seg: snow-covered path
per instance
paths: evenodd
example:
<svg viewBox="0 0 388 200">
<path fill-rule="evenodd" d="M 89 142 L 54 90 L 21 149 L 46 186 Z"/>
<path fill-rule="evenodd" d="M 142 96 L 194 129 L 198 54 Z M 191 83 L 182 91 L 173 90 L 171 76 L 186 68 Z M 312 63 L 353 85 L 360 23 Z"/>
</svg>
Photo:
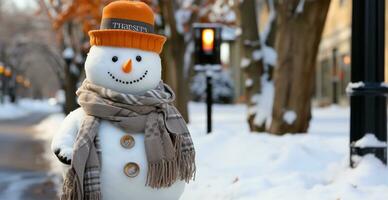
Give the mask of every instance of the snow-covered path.
<svg viewBox="0 0 388 200">
<path fill-rule="evenodd" d="M 266 133 L 250 133 L 245 121 L 246 109 L 245 105 L 214 105 L 214 130 L 212 134 L 206 135 L 206 109 L 204 104 L 190 103 L 190 127 L 197 152 L 197 174 L 196 181 L 189 184 L 180 200 L 277 200 L 282 199 L 295 200 L 386 200 L 388 196 L 388 169 L 381 164 L 378 160 L 370 156 L 365 157 L 356 169 L 348 169 L 349 108 L 332 107 L 320 109 L 315 108 L 313 112 L 313 120 L 308 134 L 277 136 L 270 135 Z M 57 115 L 50 118 L 40 126 L 42 130 L 51 127 L 57 127 L 62 117 Z M 44 136 L 49 140 L 51 133 Z M 57 164 L 54 158 L 53 162 Z"/>
</svg>

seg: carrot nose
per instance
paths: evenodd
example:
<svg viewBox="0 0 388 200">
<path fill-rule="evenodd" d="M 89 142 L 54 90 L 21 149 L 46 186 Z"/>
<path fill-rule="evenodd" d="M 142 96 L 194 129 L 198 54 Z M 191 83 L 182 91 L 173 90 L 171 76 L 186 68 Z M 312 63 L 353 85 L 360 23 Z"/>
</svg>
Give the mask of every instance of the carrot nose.
<svg viewBox="0 0 388 200">
<path fill-rule="evenodd" d="M 130 73 L 132 70 L 132 62 L 130 58 L 125 64 L 124 62 L 124 65 L 122 67 L 122 71 L 125 73 Z"/>
</svg>

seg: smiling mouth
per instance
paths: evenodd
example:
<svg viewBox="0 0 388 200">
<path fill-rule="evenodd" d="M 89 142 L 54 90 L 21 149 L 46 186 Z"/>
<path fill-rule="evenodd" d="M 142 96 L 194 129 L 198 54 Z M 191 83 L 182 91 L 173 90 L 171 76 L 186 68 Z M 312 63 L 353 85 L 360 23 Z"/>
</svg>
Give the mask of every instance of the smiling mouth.
<svg viewBox="0 0 388 200">
<path fill-rule="evenodd" d="M 116 77 L 110 72 L 108 72 L 109 76 L 114 80 L 119 83 L 126 84 L 126 85 L 131 84 L 137 83 L 138 82 L 144 79 L 148 73 L 148 70 L 146 70 L 142 76 L 137 79 L 129 81 L 119 79 Z"/>
</svg>

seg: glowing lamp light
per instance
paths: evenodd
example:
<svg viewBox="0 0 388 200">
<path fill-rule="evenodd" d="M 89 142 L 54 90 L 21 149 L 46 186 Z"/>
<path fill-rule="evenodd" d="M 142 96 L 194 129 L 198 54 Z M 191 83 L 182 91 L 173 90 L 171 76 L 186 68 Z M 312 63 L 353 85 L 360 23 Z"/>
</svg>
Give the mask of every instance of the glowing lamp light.
<svg viewBox="0 0 388 200">
<path fill-rule="evenodd" d="M 214 30 L 212 29 L 204 29 L 202 32 L 202 45 L 203 51 L 208 52 L 212 52 L 214 48 Z"/>
<path fill-rule="evenodd" d="M 23 81 L 24 81 L 22 76 L 21 75 L 17 75 L 16 78 L 16 82 L 19 83 L 23 83 Z"/>
<path fill-rule="evenodd" d="M 346 65 L 350 65 L 351 61 L 351 59 L 349 55 L 345 55 L 343 58 L 343 63 Z"/>
<path fill-rule="evenodd" d="M 0 75 L 4 74 L 5 68 L 4 66 L 0 66 Z"/>
<path fill-rule="evenodd" d="M 4 75 L 7 77 L 11 77 L 12 76 L 12 72 L 10 68 L 6 68 L 4 71 Z"/>
<path fill-rule="evenodd" d="M 31 84 L 29 80 L 24 80 L 23 85 L 25 86 L 23 87 L 30 88 L 31 86 Z"/>
</svg>

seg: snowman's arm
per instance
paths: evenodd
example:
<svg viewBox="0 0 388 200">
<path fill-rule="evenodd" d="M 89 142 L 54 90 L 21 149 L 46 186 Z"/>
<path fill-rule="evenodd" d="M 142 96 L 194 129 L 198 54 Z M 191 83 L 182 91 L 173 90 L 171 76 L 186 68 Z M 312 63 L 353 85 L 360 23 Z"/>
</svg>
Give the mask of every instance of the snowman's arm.
<svg viewBox="0 0 388 200">
<path fill-rule="evenodd" d="M 52 151 L 53 151 L 60 161 L 66 164 L 70 164 L 72 156 L 73 148 L 73 147 L 80 125 L 82 119 L 84 114 L 83 109 L 79 108 L 70 113 L 64 120 L 59 128 L 58 132 L 54 135 L 51 146 Z"/>
</svg>

